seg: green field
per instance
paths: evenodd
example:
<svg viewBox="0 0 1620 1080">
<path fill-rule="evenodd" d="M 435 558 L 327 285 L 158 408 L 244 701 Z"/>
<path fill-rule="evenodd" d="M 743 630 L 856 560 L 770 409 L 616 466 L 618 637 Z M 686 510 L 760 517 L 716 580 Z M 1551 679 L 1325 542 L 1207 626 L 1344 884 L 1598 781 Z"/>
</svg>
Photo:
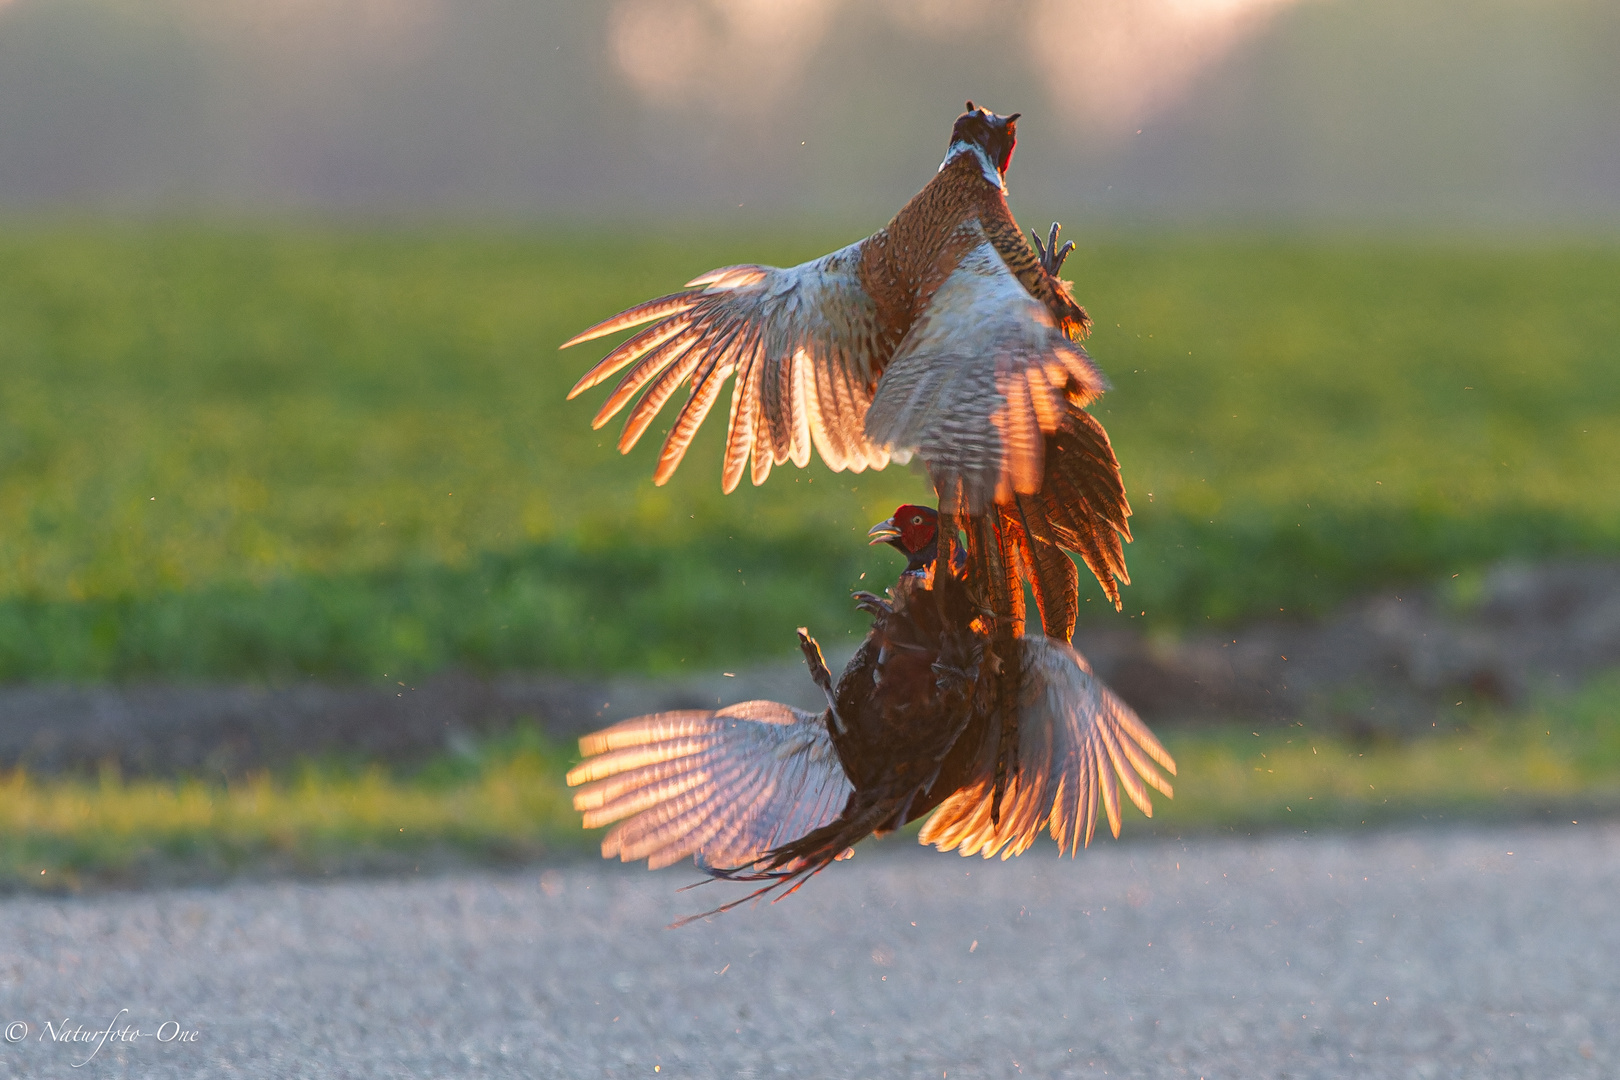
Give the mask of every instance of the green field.
<svg viewBox="0 0 1620 1080">
<path fill-rule="evenodd" d="M 795 262 L 858 235 L 371 231 L 89 225 L 11 228 L 0 239 L 0 680 L 377 678 L 442 668 L 660 671 L 790 654 L 797 624 L 831 639 L 860 629 L 846 592 L 895 573 L 893 553 L 863 548 L 864 530 L 898 502 L 928 495 L 917 474 L 777 470 L 765 487 L 720 496 L 717 430 L 706 432 L 668 488 L 650 485 L 656 437 L 625 460 L 588 423 L 600 393 L 566 404 L 564 392 L 601 351 L 591 345 L 559 355 L 556 344 L 596 319 L 726 262 Z M 1504 556 L 1620 549 L 1620 247 L 1108 234 L 1073 230 L 1082 246 L 1067 268 L 1098 327 L 1090 348 L 1115 385 L 1097 409 L 1115 441 L 1136 513 L 1125 614 L 1115 615 L 1092 589 L 1088 617 L 1176 628 L 1281 609 L 1319 611 L 1379 583 L 1444 577 Z"/>
</svg>

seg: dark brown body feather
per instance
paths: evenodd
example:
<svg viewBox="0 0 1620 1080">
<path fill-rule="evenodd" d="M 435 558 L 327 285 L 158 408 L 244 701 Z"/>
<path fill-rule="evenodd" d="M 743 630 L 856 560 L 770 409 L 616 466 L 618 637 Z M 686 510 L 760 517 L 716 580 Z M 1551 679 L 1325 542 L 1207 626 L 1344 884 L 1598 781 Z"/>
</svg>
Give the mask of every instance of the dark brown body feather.
<svg viewBox="0 0 1620 1080">
<path fill-rule="evenodd" d="M 865 642 L 843 672 L 836 689 L 836 713 L 830 727 L 833 744 L 854 790 L 838 820 L 774 851 L 767 865 L 819 868 L 868 835 L 881 835 L 922 816 L 967 783 L 992 711 L 1003 658 L 996 655 L 968 590 L 954 577 L 941 577 L 939 588 L 929 588 L 922 577 L 907 575 L 893 591 L 892 612 L 878 615 Z"/>
<path fill-rule="evenodd" d="M 862 604 L 876 615 L 871 632 L 834 686 L 812 638 L 800 631 L 812 676 L 828 695 L 829 708 L 819 716 L 768 702 L 749 702 L 715 711 L 685 711 L 635 718 L 581 739 L 584 760 L 568 773 L 587 826 L 613 824 L 602 843 L 604 856 L 664 866 L 690 855 L 714 879 L 763 883 L 756 891 L 684 922 L 728 909 L 769 893 L 789 894 L 864 839 L 933 813 L 919 839 L 944 849 L 1006 857 L 1027 849 L 1044 827 L 1071 853 L 1090 841 L 1101 810 L 1117 837 L 1122 793 L 1151 817 L 1148 788 L 1172 794 L 1160 768 L 1174 774 L 1174 762 L 1135 716 L 1097 681 L 1073 647 L 1044 638 L 1011 639 L 961 578 L 907 573 L 885 601 L 863 595 Z"/>
</svg>

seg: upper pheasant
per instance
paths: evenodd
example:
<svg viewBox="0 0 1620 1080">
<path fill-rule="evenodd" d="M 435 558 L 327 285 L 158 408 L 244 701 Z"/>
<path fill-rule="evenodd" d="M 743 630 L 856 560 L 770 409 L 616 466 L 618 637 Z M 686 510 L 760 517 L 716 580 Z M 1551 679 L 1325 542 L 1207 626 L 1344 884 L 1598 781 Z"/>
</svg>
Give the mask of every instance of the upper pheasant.
<svg viewBox="0 0 1620 1080">
<path fill-rule="evenodd" d="M 945 516 L 938 556 L 949 564 L 956 555 L 958 526 L 966 533 L 968 573 L 993 611 L 998 635 L 1016 637 L 1023 629 L 1023 579 L 1032 583 L 1046 635 L 1068 641 L 1078 612 L 1078 574 L 1064 547 L 1081 555 L 1117 608 L 1130 511 L 1108 435 L 1085 410 L 1107 386 L 1080 344 L 1090 321 L 1057 273 L 1072 244 L 1057 249 L 1057 225 L 1045 245 L 1027 243 L 1007 204 L 1004 177 L 1015 148 L 1017 115 L 1002 116 L 969 103 L 956 124 L 937 175 L 880 231 L 854 244 L 797 267 L 728 266 L 700 275 L 682 291 L 637 305 L 575 336 L 564 347 L 650 322 L 608 354 L 570 391 L 571 398 L 630 366 L 593 421 L 599 428 L 637 397 L 618 444 L 627 453 L 683 382 L 691 389 L 669 429 L 654 478 L 661 485 L 673 473 L 728 377 L 734 376 L 723 468 L 723 489 L 731 492 L 747 467 L 759 485 L 777 463 L 808 464 L 812 444 L 832 470 L 876 468 L 917 455 L 926 466 Z"/>
</svg>

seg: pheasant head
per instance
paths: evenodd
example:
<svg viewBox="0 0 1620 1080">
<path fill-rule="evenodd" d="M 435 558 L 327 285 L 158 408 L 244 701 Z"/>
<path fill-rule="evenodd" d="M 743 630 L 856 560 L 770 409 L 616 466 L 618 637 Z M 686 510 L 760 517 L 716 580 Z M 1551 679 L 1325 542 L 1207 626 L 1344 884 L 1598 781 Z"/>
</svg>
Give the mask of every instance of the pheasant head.
<svg viewBox="0 0 1620 1080">
<path fill-rule="evenodd" d="M 1021 114 L 1001 115 L 976 106 L 970 99 L 966 104 L 966 111 L 957 118 L 941 170 L 963 153 L 973 154 L 978 160 L 987 180 L 999 187 L 1004 185 L 1004 176 L 1010 164 L 1016 144 L 1016 122 Z"/>
<path fill-rule="evenodd" d="M 869 544 L 888 543 L 908 557 L 906 572 L 916 572 L 931 567 L 937 554 L 938 515 L 933 508 L 908 504 L 898 507 L 891 517 L 875 525 L 869 532 Z"/>
</svg>

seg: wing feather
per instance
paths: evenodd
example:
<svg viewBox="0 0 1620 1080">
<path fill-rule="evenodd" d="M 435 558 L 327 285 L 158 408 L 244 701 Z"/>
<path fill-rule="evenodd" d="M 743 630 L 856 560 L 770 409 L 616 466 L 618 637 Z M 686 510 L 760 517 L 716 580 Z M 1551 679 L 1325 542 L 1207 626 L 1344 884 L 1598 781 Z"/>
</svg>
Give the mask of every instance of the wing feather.
<svg viewBox="0 0 1620 1080">
<path fill-rule="evenodd" d="M 790 387 L 793 398 L 789 405 L 789 411 L 793 419 L 793 427 L 788 456 L 795 466 L 803 468 L 808 465 L 811 449 L 810 423 L 811 419 L 811 405 L 814 395 L 810 361 L 801 348 L 793 356 L 793 374 Z"/>
<path fill-rule="evenodd" d="M 761 373 L 760 416 L 757 421 L 757 428 L 776 463 L 785 462 L 796 420 L 792 412 L 793 403 L 791 389 L 795 374 L 795 360 L 800 350 L 795 344 L 772 362 L 760 361 L 763 369 Z"/>
<path fill-rule="evenodd" d="M 1096 772 L 1096 754 L 1093 746 L 1086 744 L 1082 754 L 1080 778 L 1084 786 L 1084 796 L 1083 807 L 1084 817 L 1083 846 L 1088 847 L 1094 837 L 1098 821 L 1099 799 L 1099 791 L 1094 779 Z"/>
<path fill-rule="evenodd" d="M 727 809 L 726 818 L 699 850 L 690 853 L 701 858 L 704 865 L 728 868 L 749 864 L 761 853 L 773 847 L 772 840 L 782 822 L 770 823 L 761 836 L 750 829 L 761 809 L 776 794 L 776 786 L 766 773 L 756 773 L 740 786 Z M 782 786 L 793 789 L 793 778 L 788 778 Z"/>
<path fill-rule="evenodd" d="M 772 268 L 751 264 L 737 264 L 709 271 L 687 282 L 685 286 L 687 289 L 708 286 L 731 288 L 752 284 L 765 278 Z"/>
<path fill-rule="evenodd" d="M 593 430 L 598 430 L 609 422 L 648 382 L 671 364 L 679 361 L 689 354 L 714 332 L 714 327 L 707 321 L 697 321 L 689 324 L 643 356 L 639 357 L 631 368 L 622 375 L 618 383 L 592 419 Z"/>
<path fill-rule="evenodd" d="M 582 755 L 593 757 L 615 750 L 631 748 L 644 748 L 671 741 L 709 735 L 715 728 L 708 720 L 708 714 L 700 711 L 682 711 L 648 715 L 625 721 L 581 738 L 579 744 Z M 577 772 L 586 779 L 594 778 L 588 775 L 599 763 L 583 762 L 569 773 L 569 784 L 582 782 L 573 778 Z M 670 754 L 653 760 L 665 760 L 679 754 Z"/>
<path fill-rule="evenodd" d="M 588 829 L 601 827 L 631 816 L 659 803 L 676 798 L 711 779 L 706 770 L 689 768 L 678 771 L 671 770 L 669 775 L 652 778 L 661 770 L 655 766 L 645 770 L 636 770 L 637 786 L 631 787 L 621 796 L 608 801 L 604 799 L 593 808 L 576 800 L 576 808 L 584 813 L 584 827 Z"/>
<path fill-rule="evenodd" d="M 871 400 L 871 390 L 847 356 L 830 356 L 816 359 L 814 366 L 816 385 L 816 418 L 818 426 L 811 428 L 817 450 L 834 471 L 846 468 L 859 473 L 868 467 L 881 468 L 888 462 L 888 454 L 867 440 L 864 433 L 864 419 Z"/>
<path fill-rule="evenodd" d="M 726 493 L 733 491 L 740 480 L 752 444 L 752 424 L 755 411 L 751 402 L 745 402 L 750 382 L 751 368 L 740 369 L 733 382 L 729 413 L 728 430 L 722 464 L 722 490 Z"/>
<path fill-rule="evenodd" d="M 751 483 L 755 486 L 761 486 L 769 476 L 775 457 L 770 439 L 770 422 L 764 397 L 765 383 L 775 369 L 771 366 L 758 363 L 757 388 L 753 394 L 755 413 L 752 429 L 756 434 L 752 449 Z"/>
<path fill-rule="evenodd" d="M 841 471 L 854 465 L 854 458 L 839 419 L 841 414 L 835 379 L 829 365 L 812 360 L 809 366 L 811 388 L 806 397 L 809 429 L 816 451 L 832 471 Z"/>
<path fill-rule="evenodd" d="M 713 812 L 712 797 L 715 791 L 714 784 L 705 784 L 697 789 L 686 791 L 651 810 L 624 820 L 617 830 L 616 841 L 620 856 L 625 861 L 649 860 L 649 868 L 658 868 L 652 860 L 666 849 L 689 839 Z"/>
<path fill-rule="evenodd" d="M 1152 818 L 1152 807 L 1147 787 L 1135 771 L 1130 766 L 1118 743 L 1116 736 L 1109 723 L 1103 722 L 1096 726 L 1098 737 L 1104 747 L 1111 770 L 1117 776 L 1120 788 L 1143 815 Z"/>
<path fill-rule="evenodd" d="M 613 350 L 579 380 L 566 397 L 571 400 L 583 391 L 604 381 L 620 369 L 650 353 L 656 356 L 671 339 L 685 335 L 692 325 L 693 320 L 684 316 L 684 309 L 680 315 L 668 318 L 635 334 Z"/>
<path fill-rule="evenodd" d="M 629 746 L 614 750 L 590 761 L 584 762 L 567 775 L 571 786 L 614 774 L 700 753 L 709 745 L 707 738 L 690 736 L 669 738 L 656 744 Z"/>
<path fill-rule="evenodd" d="M 707 380 L 723 379 L 734 366 L 738 356 L 747 351 L 749 344 L 747 327 L 733 327 L 723 336 L 715 347 L 706 351 L 695 348 L 671 363 L 667 370 L 649 385 L 627 419 L 618 443 L 621 454 L 631 449 L 681 383 L 690 376 L 693 396 Z M 676 426 L 681 422 L 678 415 Z"/>
<path fill-rule="evenodd" d="M 1019 738 L 1015 777 L 1009 784 L 1000 826 L 991 823 L 996 741 L 987 739 L 970 783 L 944 801 L 921 830 L 920 842 L 967 855 L 1001 853 L 1004 859 L 1027 849 L 1043 826 L 1071 856 L 1091 842 L 1100 817 L 1106 819 L 1114 836 L 1118 837 L 1121 823 L 1120 789 L 1148 817 L 1152 812 L 1149 786 L 1168 796 L 1174 794 L 1154 764 L 1175 775 L 1174 761 L 1132 711 L 1093 675 L 1087 662 L 1068 643 L 1049 638 L 1020 638 L 1024 677 L 1018 704 Z"/>
<path fill-rule="evenodd" d="M 633 447 L 658 413 L 684 380 L 693 374 L 705 357 L 696 350 L 689 349 L 657 377 L 651 383 L 626 420 L 618 441 L 618 446 L 622 454 Z"/>
<path fill-rule="evenodd" d="M 693 855 L 705 866 L 745 867 L 779 844 L 796 839 L 836 819 L 852 790 L 834 750 L 824 717 L 771 702 L 747 702 L 717 711 L 682 711 L 635 718 L 581 739 L 583 761 L 567 773 L 568 784 L 577 787 L 573 805 L 585 815 L 586 827 L 615 826 L 602 838 L 603 855 L 628 862 L 646 859 L 653 869 Z"/>
<path fill-rule="evenodd" d="M 560 348 L 566 348 L 651 321 L 667 319 L 696 305 L 703 294 L 695 291 L 684 291 L 639 304 L 593 326 L 565 342 Z M 583 379 L 568 396 L 571 397 L 594 384 Z M 589 379 L 596 374 L 594 369 L 585 379 Z"/>
<path fill-rule="evenodd" d="M 722 480 L 722 492 L 729 494 L 735 489 L 755 447 L 755 425 L 758 414 L 758 400 L 763 364 L 749 363 L 739 366 L 733 386 L 733 418 L 725 449 Z"/>
<path fill-rule="evenodd" d="M 1121 811 L 1118 786 L 1115 779 L 1114 770 L 1110 767 L 1105 747 L 1099 744 L 1101 739 L 1094 737 L 1092 743 L 1092 754 L 1096 764 L 1096 775 L 1102 807 L 1107 819 L 1113 837 L 1117 839 L 1121 828 Z"/>
<path fill-rule="evenodd" d="M 665 440 L 654 475 L 655 486 L 661 486 L 667 482 L 681 462 L 696 432 L 715 403 L 723 386 L 723 378 L 711 376 L 696 379 L 690 398 L 677 415 L 676 421 Z"/>
<path fill-rule="evenodd" d="M 640 304 L 577 335 L 565 347 L 646 323 L 652 323 L 613 350 L 578 382 L 568 396 L 573 397 L 633 363 L 593 421 L 599 427 L 642 393 L 619 444 L 627 453 L 684 379 L 693 379 L 693 398 L 712 404 L 716 392 L 698 393 L 700 374 L 720 380 L 735 374 L 734 404 L 729 421 L 722 475 L 725 491 L 732 491 L 751 457 L 754 482 L 763 482 L 773 464 L 807 464 L 813 446 L 833 470 L 883 465 L 889 456 L 867 441 L 864 422 L 872 391 L 892 349 L 879 330 L 876 305 L 859 282 L 863 241 L 799 266 L 785 269 L 747 265 L 720 268 L 695 278 L 687 290 Z M 686 414 L 682 441 L 666 445 L 658 470 L 667 480 L 708 410 L 700 407 Z"/>
</svg>

